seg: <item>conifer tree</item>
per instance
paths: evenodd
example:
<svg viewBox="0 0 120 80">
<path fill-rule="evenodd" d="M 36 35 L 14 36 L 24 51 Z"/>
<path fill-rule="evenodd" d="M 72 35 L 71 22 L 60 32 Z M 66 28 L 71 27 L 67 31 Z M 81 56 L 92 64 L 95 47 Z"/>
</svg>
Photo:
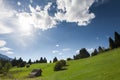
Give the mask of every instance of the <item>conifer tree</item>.
<svg viewBox="0 0 120 80">
<path fill-rule="evenodd" d="M 113 41 L 111 37 L 109 37 L 109 48 L 112 49 L 116 48 L 115 42 Z"/>
<path fill-rule="evenodd" d="M 119 47 L 120 47 L 120 35 L 116 32 L 114 33 L 115 41 L 116 48 Z"/>
</svg>

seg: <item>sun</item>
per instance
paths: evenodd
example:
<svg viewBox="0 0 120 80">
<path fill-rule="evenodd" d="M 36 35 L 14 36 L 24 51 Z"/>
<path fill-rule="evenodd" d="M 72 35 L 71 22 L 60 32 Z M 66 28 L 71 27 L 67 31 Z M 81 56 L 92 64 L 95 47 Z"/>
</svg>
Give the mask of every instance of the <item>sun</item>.
<svg viewBox="0 0 120 80">
<path fill-rule="evenodd" d="M 20 13 L 18 20 L 19 18 L 19 25 L 20 23 L 19 30 L 21 34 L 21 35 L 25 36 L 29 36 L 33 34 L 33 22 L 29 14 L 27 13 L 22 13 L 21 15 Z"/>
</svg>

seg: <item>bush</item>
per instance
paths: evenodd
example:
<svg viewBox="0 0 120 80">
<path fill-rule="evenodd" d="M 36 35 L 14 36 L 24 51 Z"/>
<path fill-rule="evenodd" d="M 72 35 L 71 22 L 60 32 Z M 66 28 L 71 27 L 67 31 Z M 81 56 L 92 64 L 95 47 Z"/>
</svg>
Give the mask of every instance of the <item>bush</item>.
<svg viewBox="0 0 120 80">
<path fill-rule="evenodd" d="M 26 64 L 26 68 L 29 68 L 30 66 L 30 64 Z"/>
<path fill-rule="evenodd" d="M 67 58 L 67 62 L 68 61 L 72 60 L 72 58 Z"/>
<path fill-rule="evenodd" d="M 66 66 L 66 61 L 64 60 L 60 60 L 60 61 L 62 65 L 62 66 Z"/>
<path fill-rule="evenodd" d="M 56 63 L 54 67 L 54 71 L 58 71 L 64 69 L 62 68 L 66 65 L 66 61 L 65 60 L 61 60 L 57 62 Z"/>
</svg>

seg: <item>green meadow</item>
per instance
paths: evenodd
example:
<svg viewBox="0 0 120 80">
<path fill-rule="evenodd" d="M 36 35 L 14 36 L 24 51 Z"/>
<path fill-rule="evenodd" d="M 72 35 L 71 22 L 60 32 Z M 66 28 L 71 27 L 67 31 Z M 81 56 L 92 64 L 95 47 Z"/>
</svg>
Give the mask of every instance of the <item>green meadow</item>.
<svg viewBox="0 0 120 80">
<path fill-rule="evenodd" d="M 66 70 L 57 71 L 53 71 L 54 65 L 55 65 L 54 63 L 42 64 L 33 64 L 29 67 L 31 68 L 25 68 L 27 67 L 21 68 L 15 68 L 17 67 L 12 68 L 8 74 L 7 75 L 7 76 L 1 78 L 0 80 L 2 79 L 4 80 L 8 79 L 9 80 L 9 79 L 14 80 L 12 79 L 25 80 L 120 80 L 120 48 L 118 49 L 110 50 L 110 51 L 102 53 L 96 56 L 83 59 L 77 60 L 68 61 L 67 63 Z M 28 78 L 29 73 L 34 69 L 36 69 L 37 68 L 41 68 L 43 72 L 42 71 L 42 76 L 35 78 Z"/>
</svg>

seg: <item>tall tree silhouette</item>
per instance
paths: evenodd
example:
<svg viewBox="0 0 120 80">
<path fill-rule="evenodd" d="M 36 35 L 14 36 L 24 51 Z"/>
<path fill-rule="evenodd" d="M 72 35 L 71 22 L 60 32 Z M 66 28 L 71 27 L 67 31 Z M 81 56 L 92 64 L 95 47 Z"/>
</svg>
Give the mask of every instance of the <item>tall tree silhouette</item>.
<svg viewBox="0 0 120 80">
<path fill-rule="evenodd" d="M 120 47 L 120 35 L 116 32 L 114 33 L 115 41 L 116 48 L 119 47 Z"/>
<path fill-rule="evenodd" d="M 95 48 L 94 52 L 92 52 L 91 56 L 94 56 L 98 54 L 97 48 L 96 50 Z"/>
<path fill-rule="evenodd" d="M 111 37 L 109 37 L 109 48 L 112 49 L 116 48 L 115 42 L 113 41 Z"/>
<path fill-rule="evenodd" d="M 53 60 L 53 63 L 58 61 L 57 57 L 56 56 Z"/>
</svg>

